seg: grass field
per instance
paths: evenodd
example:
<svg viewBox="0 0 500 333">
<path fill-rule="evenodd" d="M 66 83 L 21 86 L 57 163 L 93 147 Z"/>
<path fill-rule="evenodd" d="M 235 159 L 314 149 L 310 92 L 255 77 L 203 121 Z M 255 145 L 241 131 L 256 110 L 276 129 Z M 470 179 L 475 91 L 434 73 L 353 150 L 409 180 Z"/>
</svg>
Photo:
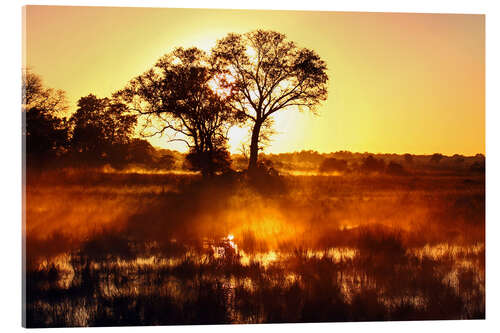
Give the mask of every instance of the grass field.
<svg viewBox="0 0 500 333">
<path fill-rule="evenodd" d="M 151 174 L 67 171 L 28 175 L 26 193 L 26 306 L 28 327 L 237 323 L 454 319 L 485 318 L 485 173 L 447 172 L 430 172 L 403 176 L 346 174 L 342 175 L 292 175 L 269 177 L 251 187 L 239 176 L 221 176 L 205 182 L 198 175 L 177 173 Z"/>
</svg>

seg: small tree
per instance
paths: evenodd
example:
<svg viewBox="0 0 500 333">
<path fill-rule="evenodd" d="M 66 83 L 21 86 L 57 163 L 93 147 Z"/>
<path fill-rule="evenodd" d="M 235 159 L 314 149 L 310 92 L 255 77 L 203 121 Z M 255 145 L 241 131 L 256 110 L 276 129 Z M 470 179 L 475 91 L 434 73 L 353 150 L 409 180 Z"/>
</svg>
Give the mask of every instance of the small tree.
<svg viewBox="0 0 500 333">
<path fill-rule="evenodd" d="M 383 159 L 378 159 L 370 155 L 365 158 L 363 158 L 361 166 L 361 170 L 365 172 L 381 172 L 383 171 L 385 167 L 385 163 Z"/>
<path fill-rule="evenodd" d="M 463 155 L 459 154 L 454 154 L 452 157 L 455 163 L 455 164 L 460 165 L 464 164 L 465 160 L 465 157 Z"/>
<path fill-rule="evenodd" d="M 73 133 L 71 141 L 71 150 L 76 153 L 87 163 L 96 164 L 108 162 L 117 166 L 121 166 L 126 162 L 127 149 L 127 145 L 136 123 L 136 116 L 129 113 L 125 105 L 108 98 L 97 98 L 93 93 L 79 99 L 77 111 L 71 116 L 70 121 L 73 129 Z"/>
<path fill-rule="evenodd" d="M 157 169 L 166 170 L 170 170 L 174 168 L 175 164 L 175 158 L 173 155 L 167 154 L 163 154 L 159 156 L 156 161 L 156 167 Z"/>
<path fill-rule="evenodd" d="M 410 153 L 405 153 L 404 155 L 404 159 L 406 163 L 411 164 L 414 162 L 414 158 L 413 155 L 409 154 Z"/>
<path fill-rule="evenodd" d="M 437 164 L 445 157 L 442 154 L 438 153 L 434 153 L 431 157 L 430 162 Z"/>
<path fill-rule="evenodd" d="M 287 40 L 285 35 L 277 32 L 271 31 L 256 30 L 245 34 L 230 34 L 218 41 L 212 52 L 213 60 L 220 70 L 233 78 L 235 89 L 235 97 L 230 104 L 237 114 L 252 123 L 252 129 L 250 147 L 249 170 L 256 168 L 258 156 L 261 128 L 270 120 L 272 115 L 279 111 L 297 109 L 301 110 L 306 109 L 313 110 L 322 101 L 326 100 L 327 94 L 327 82 L 328 78 L 326 64 L 313 50 L 297 47 L 295 43 Z"/>
<path fill-rule="evenodd" d="M 22 75 L 22 110 L 28 112 L 33 109 L 43 110 L 43 112 L 55 117 L 63 117 L 68 108 L 68 105 L 64 90 L 57 90 L 50 88 L 46 88 L 43 86 L 43 82 L 40 76 L 34 73 L 29 69 L 24 69 Z"/>
<path fill-rule="evenodd" d="M 236 121 L 235 114 L 229 106 L 228 102 L 232 97 L 231 88 L 227 81 L 214 70 L 205 52 L 196 48 L 183 49 L 179 48 L 162 57 L 157 62 L 150 70 L 130 81 L 126 87 L 114 95 L 124 101 L 129 107 L 143 117 L 143 124 L 142 135 L 147 137 L 165 134 L 169 135 L 168 141 L 182 141 L 190 148 L 188 159 L 194 169 L 201 170 L 202 174 L 206 176 L 212 175 L 216 172 L 225 168 L 229 165 L 227 149 L 227 129 Z"/>
<path fill-rule="evenodd" d="M 127 152 L 127 161 L 130 163 L 139 164 L 148 167 L 150 167 L 157 162 L 155 160 L 156 151 L 154 147 L 146 140 L 138 138 L 134 138 L 129 141 Z"/>
<path fill-rule="evenodd" d="M 68 107 L 65 93 L 61 90 L 55 90 L 51 88 L 45 88 L 40 77 L 29 70 L 24 70 L 22 78 L 22 109 L 23 119 L 23 137 L 25 143 L 27 158 L 27 165 L 30 167 L 38 167 L 42 168 L 47 162 L 52 161 L 67 149 L 68 141 L 68 125 L 64 114 Z"/>
</svg>

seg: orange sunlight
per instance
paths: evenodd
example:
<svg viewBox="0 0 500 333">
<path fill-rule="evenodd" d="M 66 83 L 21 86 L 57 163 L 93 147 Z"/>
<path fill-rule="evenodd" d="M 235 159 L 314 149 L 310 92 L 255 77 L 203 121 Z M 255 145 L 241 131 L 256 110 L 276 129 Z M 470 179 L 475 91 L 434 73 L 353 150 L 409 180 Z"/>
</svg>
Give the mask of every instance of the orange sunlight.
<svg viewBox="0 0 500 333">
<path fill-rule="evenodd" d="M 129 80 L 150 68 L 158 58 L 177 47 L 197 46 L 209 52 L 216 41 L 231 32 L 244 33 L 258 28 L 280 31 L 302 47 L 312 48 L 327 62 L 329 78 L 329 98 L 318 109 L 318 116 L 305 112 L 280 112 L 275 125 L 276 134 L 266 152 L 273 153 L 307 150 L 330 152 L 339 150 L 423 154 L 435 153 L 472 155 L 485 152 L 485 92 L 484 15 L 281 11 L 87 7 L 28 6 L 25 10 L 27 46 L 25 64 L 42 77 L 48 86 L 66 90 L 72 113 L 80 97 L 93 93 L 100 97 L 105 97 L 122 88 Z M 148 140 L 155 146 L 184 151 L 185 147 L 180 142 L 167 142 L 166 138 L 155 137 Z M 231 152 L 238 152 L 239 146 L 232 144 Z"/>
</svg>

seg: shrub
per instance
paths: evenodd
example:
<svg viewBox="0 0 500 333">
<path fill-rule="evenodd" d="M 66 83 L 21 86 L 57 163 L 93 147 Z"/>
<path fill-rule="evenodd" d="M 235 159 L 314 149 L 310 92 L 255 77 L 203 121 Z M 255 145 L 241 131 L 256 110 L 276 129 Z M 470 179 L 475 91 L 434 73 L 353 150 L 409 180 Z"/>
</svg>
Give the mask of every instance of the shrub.
<svg viewBox="0 0 500 333">
<path fill-rule="evenodd" d="M 372 155 L 367 156 L 369 157 L 363 158 L 361 166 L 361 171 L 368 172 L 379 172 L 384 170 L 385 166 L 385 162 L 381 159 L 374 158 Z"/>
<path fill-rule="evenodd" d="M 407 173 L 403 166 L 397 162 L 391 161 L 388 165 L 386 169 L 386 172 L 391 175 L 398 176 L 406 175 Z"/>
<path fill-rule="evenodd" d="M 326 158 L 321 164 L 319 170 L 321 172 L 332 172 L 337 171 L 342 172 L 347 170 L 347 161 L 346 161 L 342 159 L 330 158 Z"/>
</svg>

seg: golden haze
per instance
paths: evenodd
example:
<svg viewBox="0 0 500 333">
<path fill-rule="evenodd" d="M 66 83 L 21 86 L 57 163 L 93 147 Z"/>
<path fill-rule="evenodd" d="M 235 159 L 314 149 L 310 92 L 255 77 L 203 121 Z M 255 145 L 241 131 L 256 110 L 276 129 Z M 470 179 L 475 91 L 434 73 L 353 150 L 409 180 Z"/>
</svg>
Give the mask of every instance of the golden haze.
<svg viewBox="0 0 500 333">
<path fill-rule="evenodd" d="M 29 6 L 25 10 L 26 45 L 25 64 L 43 77 L 47 86 L 66 90 L 73 111 L 79 98 L 93 93 L 100 97 L 108 96 L 125 85 L 128 80 L 150 68 L 159 57 L 177 47 L 197 46 L 207 50 L 220 38 L 231 32 L 242 33 L 259 28 L 283 32 L 300 46 L 314 49 L 327 62 L 329 69 L 329 99 L 318 109 L 319 117 L 306 113 L 288 112 L 278 114 L 276 121 L 277 134 L 267 151 L 273 153 L 310 149 L 325 152 L 344 150 L 370 152 L 470 154 L 485 153 L 485 92 L 484 15 L 357 13 L 288 11 L 263 11 L 132 8 Z M 165 138 L 155 138 L 150 141 L 155 145 L 173 149 L 186 150 L 181 144 L 167 143 Z M 245 137 L 243 130 L 232 130 L 231 151 L 237 152 L 238 141 Z"/>
</svg>

